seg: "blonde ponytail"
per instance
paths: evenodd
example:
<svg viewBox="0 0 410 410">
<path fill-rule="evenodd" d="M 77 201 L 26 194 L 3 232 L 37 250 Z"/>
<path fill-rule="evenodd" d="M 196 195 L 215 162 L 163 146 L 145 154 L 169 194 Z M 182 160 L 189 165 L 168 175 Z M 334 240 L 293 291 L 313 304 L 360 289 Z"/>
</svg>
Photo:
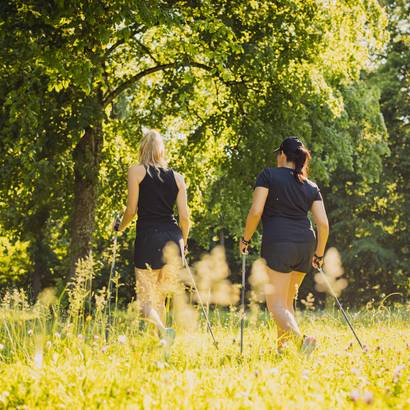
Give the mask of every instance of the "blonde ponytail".
<svg viewBox="0 0 410 410">
<path fill-rule="evenodd" d="M 168 165 L 166 158 L 165 148 L 162 136 L 157 130 L 151 129 L 144 135 L 140 143 L 139 155 L 139 159 L 140 163 L 146 167 L 148 174 L 152 177 L 150 170 L 150 166 L 155 169 L 160 180 L 161 179 L 160 174 L 159 168 L 167 169 Z"/>
</svg>

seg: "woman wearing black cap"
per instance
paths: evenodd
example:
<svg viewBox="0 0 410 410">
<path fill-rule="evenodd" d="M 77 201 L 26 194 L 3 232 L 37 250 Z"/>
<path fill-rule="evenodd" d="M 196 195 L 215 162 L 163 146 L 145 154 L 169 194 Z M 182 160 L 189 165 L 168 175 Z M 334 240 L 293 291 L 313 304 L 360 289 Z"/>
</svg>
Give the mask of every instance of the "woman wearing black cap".
<svg viewBox="0 0 410 410">
<path fill-rule="evenodd" d="M 322 266 L 324 253 L 329 231 L 328 220 L 320 191 L 316 184 L 307 178 L 308 163 L 312 156 L 297 137 L 290 137 L 285 139 L 277 150 L 277 168 L 267 168 L 260 173 L 256 181 L 251 209 L 248 214 L 244 233 L 240 243 L 240 253 L 246 253 L 252 236 L 262 217 L 263 231 L 261 255 L 267 262 L 267 271 L 272 290 L 266 297 L 267 306 L 277 326 L 279 350 L 292 335 L 301 340 L 303 350 L 312 350 L 317 342 L 314 337 L 302 335 L 295 318 L 293 304 L 298 288 L 311 267 L 318 268 Z M 317 238 L 307 215 L 310 210 L 317 228 Z"/>
</svg>

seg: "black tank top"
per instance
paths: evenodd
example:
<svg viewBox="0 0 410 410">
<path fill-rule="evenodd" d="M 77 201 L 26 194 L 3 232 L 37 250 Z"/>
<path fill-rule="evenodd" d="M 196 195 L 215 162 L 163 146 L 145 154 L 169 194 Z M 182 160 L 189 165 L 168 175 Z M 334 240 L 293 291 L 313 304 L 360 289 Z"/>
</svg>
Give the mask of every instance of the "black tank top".
<svg viewBox="0 0 410 410">
<path fill-rule="evenodd" d="M 170 169 L 146 167 L 146 175 L 139 185 L 138 211 L 137 228 L 138 231 L 148 228 L 153 228 L 157 227 L 164 228 L 168 227 L 171 228 L 178 227 L 176 220 L 173 214 L 173 209 L 176 202 L 177 195 L 179 190 L 175 179 L 174 172 Z"/>
</svg>

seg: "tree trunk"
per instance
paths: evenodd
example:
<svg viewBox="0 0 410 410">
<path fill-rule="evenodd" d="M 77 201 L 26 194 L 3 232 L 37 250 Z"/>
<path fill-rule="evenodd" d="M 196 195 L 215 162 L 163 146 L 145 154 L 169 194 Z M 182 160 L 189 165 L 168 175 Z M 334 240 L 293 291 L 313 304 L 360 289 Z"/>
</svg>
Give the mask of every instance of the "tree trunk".
<svg viewBox="0 0 410 410">
<path fill-rule="evenodd" d="M 90 254 L 93 235 L 95 224 L 95 217 L 96 203 L 98 191 L 98 182 L 100 162 L 100 154 L 102 142 L 102 121 L 97 124 L 86 128 L 83 136 L 75 148 L 73 153 L 74 163 L 74 199 L 71 232 L 70 257 L 70 266 L 69 277 L 70 279 L 74 276 L 78 260 L 87 256 Z"/>
<path fill-rule="evenodd" d="M 49 217 L 49 210 L 48 206 L 40 206 L 32 216 L 30 217 L 28 225 L 30 231 L 26 238 L 30 241 L 29 251 L 30 257 L 33 267 L 31 274 L 31 282 L 32 290 L 31 297 L 33 301 L 36 299 L 42 288 L 43 282 L 44 279 L 48 279 L 50 274 L 49 263 L 50 250 L 48 246 L 46 231 L 46 224 Z"/>
<path fill-rule="evenodd" d="M 46 243 L 46 239 L 41 231 L 41 235 L 35 239 L 36 243 L 33 246 L 33 265 L 33 269 L 31 277 L 32 281 L 32 299 L 35 300 L 40 292 L 42 288 L 43 284 L 43 278 L 48 277 L 50 273 L 50 270 L 48 264 L 47 257 L 49 250 Z"/>
</svg>

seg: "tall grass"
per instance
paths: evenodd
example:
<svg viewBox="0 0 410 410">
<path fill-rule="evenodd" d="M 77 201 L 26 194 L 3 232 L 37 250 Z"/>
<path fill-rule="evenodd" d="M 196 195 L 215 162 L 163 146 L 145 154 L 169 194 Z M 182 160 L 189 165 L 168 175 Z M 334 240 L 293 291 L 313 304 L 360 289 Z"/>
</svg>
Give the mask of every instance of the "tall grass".
<svg viewBox="0 0 410 410">
<path fill-rule="evenodd" d="M 292 409 L 385 408 L 403 409 L 410 408 L 409 394 L 410 388 L 410 342 L 409 305 L 386 308 L 383 303 L 348 313 L 366 347 L 364 353 L 359 349 L 338 311 L 334 307 L 316 312 L 313 299 L 305 301 L 309 308 L 298 314 L 303 331 L 318 337 L 319 347 L 310 357 L 306 357 L 293 345 L 279 357 L 275 348 L 275 330 L 268 314 L 259 303 L 261 284 L 258 280 L 258 268 L 254 268 L 253 295 L 247 310 L 244 355 L 239 355 L 239 331 L 240 313 L 235 303 L 238 291 L 232 288 L 228 293 L 227 307 L 211 309 L 210 316 L 219 345 L 218 351 L 213 345 L 200 312 L 189 300 L 194 300 L 186 273 L 184 286 L 174 289 L 174 301 L 168 308 L 168 315 L 173 317 L 178 336 L 174 345 L 170 350 L 161 345 L 155 333 L 149 331 L 150 324 L 140 317 L 137 302 L 131 303 L 126 310 L 112 309 L 113 318 L 109 321 L 107 306 L 107 289 L 93 290 L 94 263 L 91 258 L 80 263 L 75 279 L 66 291 L 69 301 L 68 309 L 62 306 L 61 295 L 55 295 L 52 289 L 46 289 L 34 305 L 30 305 L 23 290 L 14 290 L 5 294 L 0 303 L 0 408 L 115 408 L 174 409 L 178 408 L 265 409 L 277 408 Z M 197 266 L 196 273 L 201 291 L 206 298 L 206 285 L 217 290 L 228 288 L 226 265 L 214 264 L 222 255 L 217 251 Z M 119 277 L 114 277 L 114 295 L 121 284 Z M 221 288 L 212 280 L 216 277 L 224 282 Z M 207 266 L 215 272 L 207 278 Z M 213 299 L 208 299 L 209 306 L 215 306 Z M 106 339 L 108 322 L 110 326 Z"/>
</svg>

